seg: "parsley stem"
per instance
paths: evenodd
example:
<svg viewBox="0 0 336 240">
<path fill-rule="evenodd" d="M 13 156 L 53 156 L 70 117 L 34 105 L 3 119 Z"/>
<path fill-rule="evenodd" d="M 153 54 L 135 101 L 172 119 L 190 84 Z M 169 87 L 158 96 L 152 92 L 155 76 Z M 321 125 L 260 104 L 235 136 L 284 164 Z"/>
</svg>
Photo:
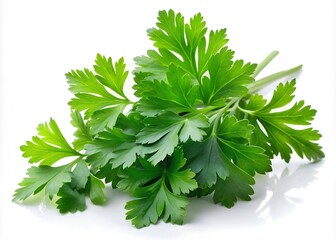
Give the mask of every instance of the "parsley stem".
<svg viewBox="0 0 336 240">
<path fill-rule="evenodd" d="M 243 108 L 239 106 L 238 105 L 238 109 L 242 112 L 248 115 L 255 115 L 253 114 L 257 111 L 248 110 Z"/>
<path fill-rule="evenodd" d="M 255 93 L 262 88 L 267 85 L 273 82 L 290 75 L 302 69 L 302 65 L 299 65 L 297 66 L 287 70 L 282 71 L 275 73 L 256 81 L 253 83 L 249 85 L 249 93 L 251 94 Z"/>
<path fill-rule="evenodd" d="M 263 61 L 258 64 L 255 70 L 253 75 L 251 76 L 255 78 L 272 60 L 280 53 L 278 51 L 274 51 L 270 53 Z"/>
<path fill-rule="evenodd" d="M 224 107 L 218 110 L 217 109 L 216 115 L 218 116 L 215 116 L 214 122 L 212 130 L 212 135 L 215 135 L 216 133 L 217 127 L 218 129 L 218 125 L 220 122 L 220 120 L 224 113 L 229 110 L 232 105 L 237 104 L 235 103 L 241 99 L 239 98 L 233 98 L 228 104 Z"/>
</svg>

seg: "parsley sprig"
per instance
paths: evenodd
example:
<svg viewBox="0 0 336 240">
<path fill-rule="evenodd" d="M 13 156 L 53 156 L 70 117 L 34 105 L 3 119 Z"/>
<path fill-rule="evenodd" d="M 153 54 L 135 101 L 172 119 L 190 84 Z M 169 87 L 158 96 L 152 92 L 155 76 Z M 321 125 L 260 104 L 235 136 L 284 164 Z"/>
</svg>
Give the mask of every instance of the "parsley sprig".
<svg viewBox="0 0 336 240">
<path fill-rule="evenodd" d="M 254 193 L 252 186 L 255 174 L 265 174 L 272 170 L 272 159 L 277 156 L 289 163 L 294 152 L 301 158 L 317 161 L 325 156 L 317 142 L 322 136 L 310 126 L 316 112 L 302 101 L 294 102 L 295 79 L 277 86 L 270 101 L 266 99 L 257 92 L 268 84 L 301 70 L 302 65 L 256 80 L 257 76 L 274 58 L 279 52 L 273 52 L 258 65 L 234 59 L 234 51 L 228 48 L 226 29 L 209 32 L 201 14 L 197 14 L 186 23 L 182 14 L 170 10 L 159 12 L 157 26 L 148 30 L 148 35 L 156 47 L 145 55 L 134 58 L 137 66 L 133 72 L 136 102 L 132 102 L 124 91 L 124 85 L 128 75 L 123 58 L 116 61 L 98 54 L 93 69 L 73 70 L 66 74 L 70 90 L 74 95 L 69 104 L 71 108 L 71 123 L 76 129 L 73 144 L 68 143 L 54 119 L 38 126 L 38 135 L 21 147 L 24 156 L 32 165 L 14 195 L 14 201 L 21 201 L 42 191 L 51 199 L 56 198 L 56 205 L 61 213 L 83 211 L 86 207 L 86 196 L 96 205 L 104 204 L 106 200 L 104 190 L 107 183 L 130 194 L 135 198 L 126 204 L 126 216 L 138 229 L 161 220 L 182 225 L 189 197 L 212 194 L 214 202 L 231 208 L 239 199 L 249 201 Z"/>
</svg>

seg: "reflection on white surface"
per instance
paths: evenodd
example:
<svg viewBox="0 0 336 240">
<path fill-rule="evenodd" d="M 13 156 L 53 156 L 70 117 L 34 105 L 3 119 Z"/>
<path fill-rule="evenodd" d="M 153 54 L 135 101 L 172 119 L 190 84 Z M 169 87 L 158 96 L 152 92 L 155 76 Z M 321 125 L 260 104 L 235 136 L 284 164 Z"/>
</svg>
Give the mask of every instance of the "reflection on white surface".
<svg viewBox="0 0 336 240">
<path fill-rule="evenodd" d="M 252 196 L 252 200 L 248 202 L 239 201 L 233 208 L 227 209 L 224 207 L 214 207 L 209 210 L 209 205 L 212 204 L 212 200 L 209 196 L 205 199 L 192 199 L 187 215 L 186 222 L 192 224 L 193 221 L 197 221 L 202 218 L 207 214 L 214 214 L 221 215 L 212 223 L 215 224 L 220 218 L 220 225 L 224 225 L 228 227 L 236 228 L 256 226 L 276 221 L 296 210 L 297 206 L 305 201 L 304 196 L 301 191 L 305 189 L 316 180 L 319 168 L 323 165 L 323 161 L 316 163 L 306 163 L 302 160 L 297 161 L 297 163 L 291 164 L 282 163 L 281 160 L 276 160 L 273 166 L 273 172 L 264 176 L 260 175 L 256 176 L 255 195 Z"/>
<path fill-rule="evenodd" d="M 297 208 L 295 206 L 305 201 L 297 193 L 301 190 L 308 187 L 316 178 L 317 173 L 318 173 L 317 169 L 322 162 L 319 163 L 307 164 L 303 164 L 293 171 L 290 171 L 289 167 L 287 167 L 281 172 L 280 176 L 273 174 L 269 174 L 269 176 L 265 182 L 266 187 L 264 188 L 265 194 L 264 193 L 265 199 L 261 203 L 259 207 L 256 211 L 257 215 L 266 220 L 275 220 L 281 218 L 285 214 L 289 214 Z"/>
</svg>

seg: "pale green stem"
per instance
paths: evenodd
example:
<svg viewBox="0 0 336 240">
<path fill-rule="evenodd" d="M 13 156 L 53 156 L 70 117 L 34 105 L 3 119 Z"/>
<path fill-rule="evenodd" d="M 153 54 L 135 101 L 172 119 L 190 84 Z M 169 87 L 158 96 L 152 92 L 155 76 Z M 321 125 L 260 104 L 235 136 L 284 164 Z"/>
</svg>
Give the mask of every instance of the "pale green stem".
<svg viewBox="0 0 336 240">
<path fill-rule="evenodd" d="M 231 99 L 231 101 L 226 105 L 227 106 L 223 108 L 218 110 L 216 114 L 217 115 L 214 120 L 214 124 L 212 130 L 212 132 L 213 136 L 216 132 L 218 127 L 218 125 L 222 116 L 232 105 L 233 104 L 235 104 L 236 100 L 237 102 L 239 98 L 233 98 L 235 99 Z"/>
<path fill-rule="evenodd" d="M 263 61 L 258 64 L 255 70 L 253 75 L 251 76 L 254 78 L 271 62 L 279 53 L 278 51 L 274 51 L 270 53 Z"/>
<path fill-rule="evenodd" d="M 278 72 L 268 76 L 256 81 L 249 85 L 248 90 L 249 88 L 249 93 L 251 94 L 255 93 L 263 87 L 267 85 L 280 79 L 290 75 L 302 69 L 302 65 L 299 65 L 295 67 L 290 69 Z"/>
</svg>

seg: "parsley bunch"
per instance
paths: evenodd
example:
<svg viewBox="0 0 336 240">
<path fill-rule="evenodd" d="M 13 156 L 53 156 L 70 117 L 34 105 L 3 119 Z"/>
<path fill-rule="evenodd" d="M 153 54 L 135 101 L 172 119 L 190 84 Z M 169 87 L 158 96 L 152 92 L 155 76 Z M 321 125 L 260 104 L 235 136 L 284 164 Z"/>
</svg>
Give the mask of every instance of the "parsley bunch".
<svg viewBox="0 0 336 240">
<path fill-rule="evenodd" d="M 270 101 L 258 94 L 258 90 L 269 83 L 301 70 L 301 66 L 273 74 L 256 81 L 257 74 L 278 54 L 274 52 L 258 65 L 234 59 L 234 52 L 227 47 L 228 40 L 225 29 L 208 32 L 201 14 L 197 14 L 186 23 L 182 15 L 171 10 L 159 12 L 157 27 L 148 30 L 148 37 L 154 42 L 155 50 L 148 50 L 147 55 L 134 58 L 137 65 L 133 73 L 136 102 L 131 101 L 124 91 L 124 83 L 129 75 L 122 57 L 117 62 L 98 54 L 93 69 L 73 70 L 66 74 L 70 91 L 75 95 L 70 101 L 72 125 L 76 128 L 74 141 L 70 144 L 64 137 L 54 119 L 37 127 L 38 135 L 21 147 L 24 156 L 32 165 L 14 195 L 14 201 L 21 201 L 42 191 L 51 199 L 56 199 L 56 205 L 61 213 L 83 211 L 86 207 L 86 196 L 93 204 L 102 205 L 106 200 L 104 189 L 107 183 L 130 194 L 134 199 L 126 203 L 126 218 L 139 228 L 161 220 L 182 225 L 189 197 L 200 197 L 212 194 L 214 202 L 231 208 L 238 199 L 250 200 L 253 193 L 254 175 L 271 172 L 271 159 L 278 155 L 288 163 L 294 151 L 299 157 L 317 161 L 325 156 L 316 141 L 322 136 L 310 126 L 316 112 L 302 101 L 294 103 L 295 80 L 278 84 Z"/>
</svg>

